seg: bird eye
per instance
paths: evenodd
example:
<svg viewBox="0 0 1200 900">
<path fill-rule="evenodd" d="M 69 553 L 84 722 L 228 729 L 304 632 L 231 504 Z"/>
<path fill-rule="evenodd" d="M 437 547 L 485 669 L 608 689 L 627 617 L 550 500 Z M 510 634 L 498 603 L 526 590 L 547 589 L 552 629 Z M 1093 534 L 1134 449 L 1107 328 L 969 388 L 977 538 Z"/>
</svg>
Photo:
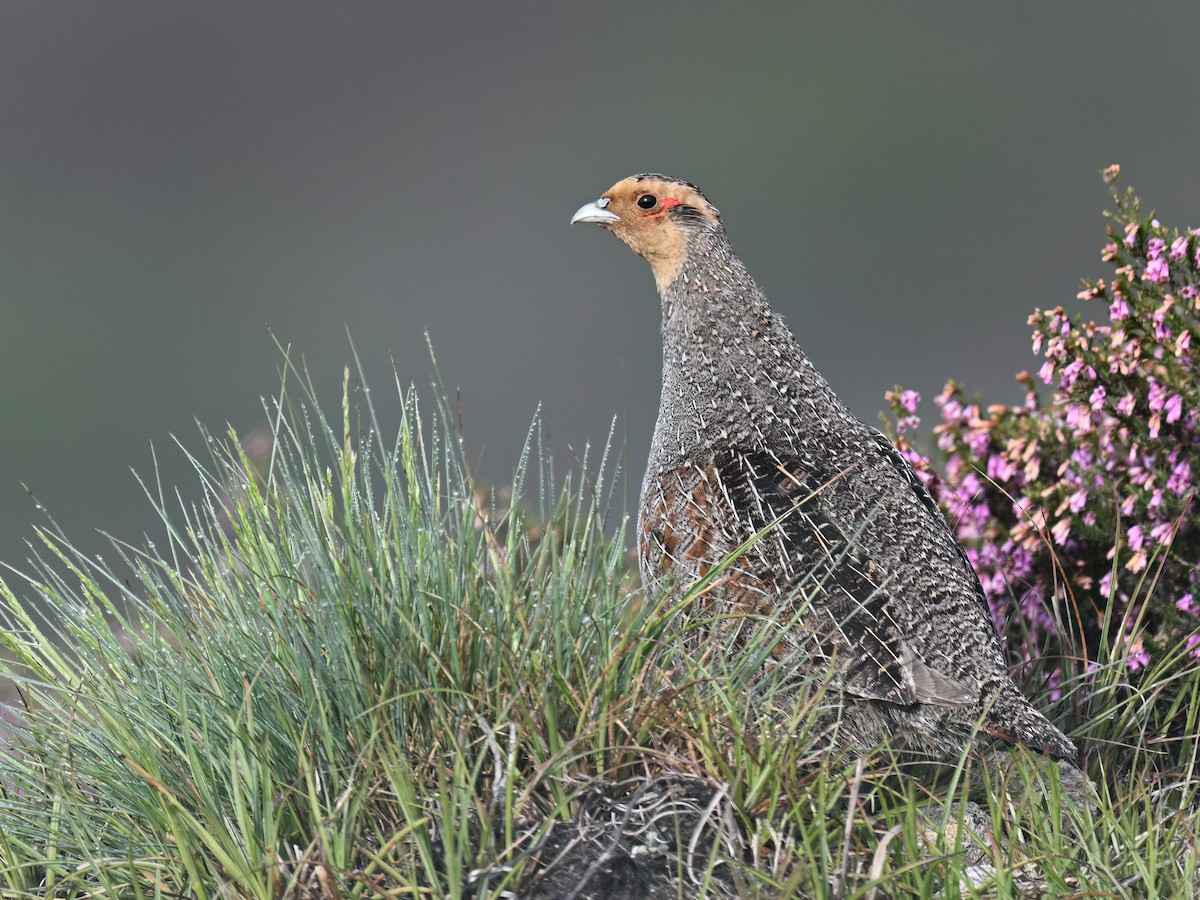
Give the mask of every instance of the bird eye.
<svg viewBox="0 0 1200 900">
<path fill-rule="evenodd" d="M 658 203 L 658 199 L 653 194 L 643 193 L 637 198 L 636 203 L 640 208 L 648 210 L 652 208 Z"/>
</svg>

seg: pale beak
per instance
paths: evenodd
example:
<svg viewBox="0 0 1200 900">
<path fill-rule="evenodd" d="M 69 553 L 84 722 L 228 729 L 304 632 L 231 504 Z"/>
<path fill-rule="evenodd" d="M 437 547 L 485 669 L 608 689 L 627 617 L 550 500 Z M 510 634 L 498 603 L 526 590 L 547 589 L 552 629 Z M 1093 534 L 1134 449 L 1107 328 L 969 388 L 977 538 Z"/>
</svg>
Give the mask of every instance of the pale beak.
<svg viewBox="0 0 1200 900">
<path fill-rule="evenodd" d="M 619 221 L 619 216 L 606 209 L 610 201 L 606 198 L 600 198 L 599 200 L 586 204 L 577 211 L 570 220 L 570 224 L 587 223 L 606 225 Z"/>
</svg>

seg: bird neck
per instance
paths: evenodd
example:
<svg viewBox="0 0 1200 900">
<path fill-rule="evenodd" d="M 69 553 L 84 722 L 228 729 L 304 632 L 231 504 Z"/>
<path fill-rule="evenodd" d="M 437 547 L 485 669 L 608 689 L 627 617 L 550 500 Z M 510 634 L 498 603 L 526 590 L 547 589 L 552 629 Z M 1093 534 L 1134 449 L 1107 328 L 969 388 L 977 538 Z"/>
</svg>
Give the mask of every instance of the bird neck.
<svg viewBox="0 0 1200 900">
<path fill-rule="evenodd" d="M 660 291 L 666 371 L 676 364 L 694 370 L 697 356 L 701 351 L 715 363 L 730 359 L 730 350 L 735 347 L 755 355 L 772 347 L 789 350 L 795 346 L 791 333 L 771 310 L 765 297 L 729 244 L 722 231 L 692 235 L 686 257 L 676 277 Z M 766 364 L 764 359 L 755 361 L 756 366 Z"/>
<path fill-rule="evenodd" d="M 677 278 L 661 292 L 663 321 L 663 386 L 650 470 L 666 469 L 698 450 L 716 450 L 730 446 L 748 446 L 764 442 L 771 433 L 777 436 L 792 433 L 800 421 L 797 404 L 808 406 L 819 397 L 824 404 L 838 404 L 825 383 L 800 350 L 787 326 L 771 310 L 765 297 L 724 239 L 694 244 Z"/>
</svg>

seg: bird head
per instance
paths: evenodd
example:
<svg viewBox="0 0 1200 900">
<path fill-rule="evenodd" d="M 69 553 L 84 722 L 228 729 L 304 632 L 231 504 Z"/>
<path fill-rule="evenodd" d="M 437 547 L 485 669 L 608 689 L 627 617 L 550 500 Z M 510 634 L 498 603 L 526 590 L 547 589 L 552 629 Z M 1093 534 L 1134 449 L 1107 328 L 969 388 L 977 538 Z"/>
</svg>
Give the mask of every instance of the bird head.
<svg viewBox="0 0 1200 900">
<path fill-rule="evenodd" d="M 718 210 L 710 204 L 697 187 L 685 181 L 660 174 L 642 174 L 627 178 L 617 183 L 598 199 L 581 207 L 571 219 L 571 223 L 594 223 L 609 230 L 650 263 L 660 292 L 675 280 L 688 256 L 690 243 L 698 236 L 721 228 Z"/>
</svg>

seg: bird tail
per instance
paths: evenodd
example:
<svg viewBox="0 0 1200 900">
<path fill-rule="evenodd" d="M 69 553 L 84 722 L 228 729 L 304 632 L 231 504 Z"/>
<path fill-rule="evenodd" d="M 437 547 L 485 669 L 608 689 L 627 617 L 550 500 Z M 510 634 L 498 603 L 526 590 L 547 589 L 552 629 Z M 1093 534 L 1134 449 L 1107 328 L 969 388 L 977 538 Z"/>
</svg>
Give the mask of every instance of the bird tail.
<svg viewBox="0 0 1200 900">
<path fill-rule="evenodd" d="M 1055 759 L 1066 761 L 1074 765 L 1078 765 L 1078 751 L 1073 742 L 1038 710 L 1029 701 L 1012 682 L 1001 683 L 989 699 L 982 730 L 994 737 L 1044 753 Z"/>
</svg>

